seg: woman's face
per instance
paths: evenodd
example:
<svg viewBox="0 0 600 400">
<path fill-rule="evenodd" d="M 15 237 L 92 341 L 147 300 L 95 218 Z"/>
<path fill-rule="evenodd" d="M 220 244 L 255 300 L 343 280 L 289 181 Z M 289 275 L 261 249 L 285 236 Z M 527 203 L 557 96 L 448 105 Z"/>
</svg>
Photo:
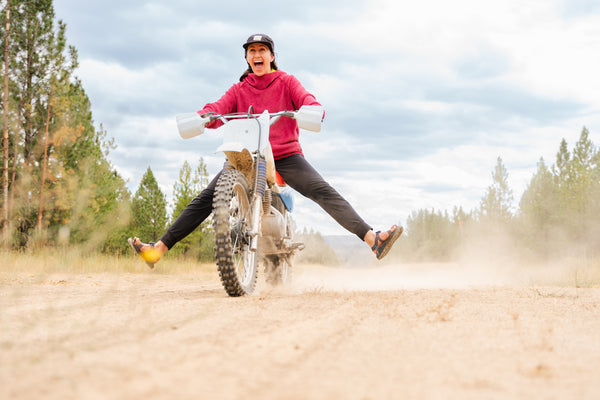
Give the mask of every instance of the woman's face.
<svg viewBox="0 0 600 400">
<path fill-rule="evenodd" d="M 248 46 L 246 53 L 246 59 L 252 70 L 255 75 L 260 76 L 264 75 L 271 72 L 271 63 L 274 59 L 274 56 L 267 45 L 260 43 L 253 43 Z"/>
</svg>

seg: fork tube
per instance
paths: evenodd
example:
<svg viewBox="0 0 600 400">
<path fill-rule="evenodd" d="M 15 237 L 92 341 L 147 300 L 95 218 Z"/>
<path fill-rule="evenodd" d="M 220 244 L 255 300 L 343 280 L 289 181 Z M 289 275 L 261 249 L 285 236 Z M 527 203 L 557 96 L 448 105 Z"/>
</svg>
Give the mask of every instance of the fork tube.
<svg viewBox="0 0 600 400">
<path fill-rule="evenodd" d="M 252 208 L 252 224 L 250 232 L 252 239 L 250 247 L 250 251 L 256 251 L 258 244 L 258 237 L 260 229 L 262 199 L 264 195 L 266 187 L 266 161 L 263 157 L 259 156 L 258 159 L 257 171 L 254 186 Z"/>
</svg>

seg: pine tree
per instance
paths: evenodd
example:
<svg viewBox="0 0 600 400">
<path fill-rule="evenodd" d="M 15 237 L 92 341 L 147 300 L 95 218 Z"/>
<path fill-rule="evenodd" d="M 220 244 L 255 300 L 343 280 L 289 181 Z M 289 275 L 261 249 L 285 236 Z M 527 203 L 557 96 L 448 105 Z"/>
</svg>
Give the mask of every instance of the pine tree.
<svg viewBox="0 0 600 400">
<path fill-rule="evenodd" d="M 146 241 L 151 241 L 156 242 L 164 232 L 167 223 L 166 198 L 160 189 L 150 167 L 148 167 L 141 180 L 140 185 L 132 200 L 132 213 L 133 229 L 139 237 Z"/>
<path fill-rule="evenodd" d="M 566 140 L 562 139 L 556 157 L 556 161 L 550 171 L 542 160 L 538 164 L 538 168 L 522 197 L 520 203 L 520 228 L 522 237 L 529 246 L 542 254 L 552 254 L 565 248 L 575 248 L 574 244 L 581 246 L 585 243 L 593 242 L 598 235 L 600 204 L 600 174 L 598 168 L 600 155 L 589 137 L 589 131 L 584 126 L 579 139 L 571 153 L 568 148 Z"/>
<path fill-rule="evenodd" d="M 542 157 L 537 164 L 537 169 L 526 189 L 523 194 L 519 204 L 521 213 L 528 216 L 534 222 L 536 226 L 542 226 L 547 224 L 554 219 L 552 214 L 555 214 L 555 204 L 557 200 L 557 187 L 554 182 L 553 175 L 547 167 Z"/>
<path fill-rule="evenodd" d="M 556 176 L 557 182 L 560 185 L 566 184 L 570 179 L 571 174 L 570 167 L 570 161 L 571 157 L 566 140 L 563 138 L 561 141 L 556 157 L 556 162 L 553 168 L 553 174 Z"/>
<path fill-rule="evenodd" d="M 48 56 L 48 72 L 50 76 L 45 86 L 46 96 L 46 119 L 43 140 L 43 156 L 41 160 L 41 176 L 39 186 L 39 198 L 37 224 L 38 231 L 44 228 L 43 217 L 45 207 L 52 207 L 52 201 L 47 202 L 44 196 L 47 189 L 47 177 L 54 181 L 57 174 L 58 163 L 54 162 L 52 153 L 55 149 L 54 137 L 58 130 L 65 126 L 63 119 L 58 117 L 70 113 L 72 84 L 71 79 L 73 73 L 78 64 L 76 51 L 71 46 L 68 56 L 65 52 L 67 48 L 65 35 L 66 25 L 60 21 L 56 37 L 49 47 Z"/>
<path fill-rule="evenodd" d="M 460 233 L 460 218 L 467 218 L 466 214 L 459 217 L 459 212 L 456 208 L 454 214 L 459 220 L 452 221 L 447 211 L 440 211 L 424 209 L 412 212 L 408 218 L 406 223 L 407 231 L 404 247 L 405 251 L 405 258 L 417 260 L 427 260 L 446 261 L 454 257 L 461 239 Z"/>
<path fill-rule="evenodd" d="M 551 231 L 560 224 L 560 216 L 558 213 L 558 205 L 560 200 L 559 189 L 552 173 L 545 163 L 544 159 L 542 157 L 537 164 L 537 169 L 526 189 L 523 194 L 519 203 L 519 228 L 525 242 L 529 248 L 536 250 L 541 253 L 545 253 L 552 246 L 551 242 L 553 239 Z"/>
<path fill-rule="evenodd" d="M 3 104 L 3 157 L 2 190 L 3 194 L 2 199 L 2 216 L 0 222 L 0 227 L 6 236 L 8 232 L 8 201 L 9 179 L 9 132 L 8 128 L 9 112 L 9 71 L 10 39 L 10 0 L 7 0 L 7 4 L 3 16 L 5 21 L 4 44 L 5 42 L 4 57 L 4 69 L 3 92 L 2 100 Z"/>
<path fill-rule="evenodd" d="M 206 165 L 201 157 L 198 165 L 194 170 L 186 160 L 179 172 L 179 179 L 174 185 L 174 202 L 173 221 L 177 219 L 181 213 L 192 201 L 208 184 L 208 174 Z M 177 246 L 172 249 L 174 254 L 192 254 L 200 260 L 207 261 L 212 261 L 214 257 L 214 240 L 211 221 L 207 219 L 200 224 L 190 235 L 178 242 Z"/>
<path fill-rule="evenodd" d="M 480 204 L 480 211 L 482 219 L 493 224 L 504 223 L 510 222 L 512 215 L 511 209 L 513 197 L 512 192 L 508 184 L 508 173 L 502 162 L 502 158 L 498 156 L 496 165 L 492 174 L 493 182 L 488 188 Z"/>
<path fill-rule="evenodd" d="M 39 196 L 42 154 L 37 147 L 43 134 L 47 117 L 47 93 L 44 89 L 49 81 L 50 75 L 48 68 L 51 50 L 56 38 L 54 30 L 54 10 L 51 0 L 10 0 L 10 39 L 7 53 L 9 58 L 10 102 L 16 110 L 10 112 L 9 118 L 13 118 L 10 124 L 9 140 L 12 144 L 12 151 L 10 155 L 11 173 L 8 197 L 8 212 L 10 223 L 16 230 L 15 238 L 18 246 L 24 246 L 28 241 L 31 229 L 35 227 L 39 209 Z"/>
<path fill-rule="evenodd" d="M 55 15 L 52 0 L 14 0 L 11 4 L 11 20 L 12 24 L 11 33 L 11 68 L 15 86 L 14 97 L 19 99 L 18 126 L 22 133 L 23 156 L 27 164 L 31 163 L 32 153 L 43 129 L 46 113 L 45 115 L 44 97 L 46 92 L 43 88 L 48 82 L 50 75 L 48 70 L 50 59 L 50 49 L 55 42 L 54 21 Z"/>
<path fill-rule="evenodd" d="M 48 244 L 56 242 L 60 230 L 63 243 L 66 236 L 68 243 L 84 243 L 93 248 L 106 247 L 105 238 L 114 235 L 128 219 L 129 193 L 122 178 L 118 175 L 108 160 L 109 150 L 113 148 L 112 142 L 106 139 L 106 131 L 94 129 L 90 102 L 80 81 L 74 74 L 78 64 L 76 48 L 67 44 L 65 24 L 60 21 L 55 25 L 52 0 L 11 0 L 11 21 L 9 54 L 10 60 L 10 103 L 14 109 L 10 114 L 11 170 L 8 207 L 10 221 L 15 228 L 16 246 L 25 246 L 37 225 L 39 236 Z"/>
<path fill-rule="evenodd" d="M 594 163 L 597 155 L 597 151 L 589 137 L 589 131 L 584 127 L 573 151 L 573 157 L 571 161 L 571 169 L 572 173 L 571 180 L 571 189 L 576 195 L 573 206 L 575 212 L 584 220 L 588 219 L 592 199 L 591 194 L 593 189 L 594 169 Z"/>
</svg>

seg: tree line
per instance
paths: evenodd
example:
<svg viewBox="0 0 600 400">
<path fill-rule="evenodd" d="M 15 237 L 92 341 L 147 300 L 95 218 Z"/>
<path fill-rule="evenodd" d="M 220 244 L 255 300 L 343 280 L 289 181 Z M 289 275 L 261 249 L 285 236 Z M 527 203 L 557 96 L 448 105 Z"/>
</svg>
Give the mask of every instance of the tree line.
<svg viewBox="0 0 600 400">
<path fill-rule="evenodd" d="M 1 110 L 0 123 L 3 128 L 1 159 L 2 175 L 0 190 L 0 218 L 1 242 L 6 247 L 21 249 L 38 246 L 75 245 L 90 251 L 128 252 L 126 237 L 135 233 L 145 240 L 156 240 L 169 223 L 165 196 L 160 191 L 150 168 L 146 171 L 135 194 L 130 193 L 124 180 L 109 161 L 109 153 L 115 146 L 102 127 L 96 129 L 92 116 L 90 101 L 79 78 L 75 74 L 78 64 L 77 50 L 66 41 L 66 24 L 56 19 L 52 0 L 8 0 L 1 3 L 0 32 L 4 46 L 1 55 L 3 92 L 0 101 Z M 194 171 L 186 161 L 182 167 L 179 180 L 174 187 L 174 207 L 172 215 L 176 216 L 207 183 L 206 165 L 201 161 Z M 179 245 L 175 253 L 194 253 L 198 257 L 211 259 L 210 225 L 206 223 Z"/>
<path fill-rule="evenodd" d="M 206 164 L 200 159 L 196 168 L 184 161 L 173 189 L 174 197 L 170 215 L 166 196 L 162 193 L 150 167 L 146 170 L 135 193 L 130 193 L 124 180 L 109 161 L 109 153 L 116 147 L 102 127 L 96 128 L 92 117 L 91 104 L 81 81 L 75 74 L 78 64 L 77 50 L 66 41 L 66 24 L 56 18 L 52 0 L 7 0 L 1 2 L 0 33 L 5 49 L 0 55 L 3 89 L 0 99 L 0 123 L 3 128 L 1 159 L 2 176 L 0 188 L 0 241 L 5 247 L 20 249 L 48 246 L 72 245 L 89 251 L 120 252 L 130 251 L 125 238 L 135 235 L 146 241 L 156 241 L 181 212 L 208 183 Z M 213 260 L 213 242 L 211 223 L 209 218 L 173 249 L 170 254 L 191 256 L 203 260 Z"/>
<path fill-rule="evenodd" d="M 4 132 L 0 154 L 2 173 L 0 189 L 0 238 L 4 246 L 21 249 L 37 246 L 75 245 L 90 251 L 128 252 L 125 238 L 136 234 L 144 240 L 157 240 L 166 228 L 208 183 L 206 166 L 201 158 L 196 168 L 185 162 L 173 189 L 174 197 L 170 218 L 167 201 L 149 167 L 145 173 L 136 192 L 131 194 L 124 180 L 109 161 L 109 153 L 115 146 L 102 127 L 95 127 L 89 99 L 80 80 L 75 74 L 78 64 L 77 50 L 66 41 L 66 25 L 55 17 L 52 0 L 6 0 L 1 2 L 0 31 L 5 50 L 0 53 L 2 84 L 0 124 Z M 516 207 L 508 181 L 508 173 L 499 156 L 492 174 L 492 183 L 485 192 L 478 207 L 467 212 L 457 205 L 451 212 L 425 209 L 413 211 L 407 219 L 406 234 L 392 252 L 398 257 L 428 260 L 447 260 L 456 258 L 468 248 L 510 244 L 512 250 L 527 255 L 548 257 L 574 250 L 595 254 L 599 253 L 600 185 L 600 156 L 585 126 L 574 148 L 570 151 L 565 140 L 561 141 L 554 163 L 548 166 L 543 158 L 539 160 L 536 171 Z M 213 259 L 210 218 L 191 235 L 176 246 L 171 253 L 184 254 L 207 260 Z M 323 240 L 315 232 L 302 232 L 305 239 L 322 245 Z"/>
<path fill-rule="evenodd" d="M 110 222 L 120 224 L 127 220 L 126 200 L 129 196 L 123 180 L 116 172 L 106 157 L 114 145 L 102 128 L 96 129 L 93 124 L 90 102 L 81 82 L 74 73 L 78 65 L 77 50 L 66 41 L 66 25 L 61 21 L 56 22 L 52 0 L 6 0 L 2 11 L 0 32 L 5 46 L 0 56 L 3 68 L 2 123 L 3 130 L 2 153 L 2 186 L 0 225 L 3 243 L 19 248 L 35 244 L 57 243 L 67 239 L 73 243 L 86 243 L 93 247 L 101 247 L 107 239 L 97 233 Z"/>
<path fill-rule="evenodd" d="M 175 221 L 186 207 L 209 183 L 207 168 L 201 157 L 198 165 L 194 168 L 185 160 L 179 172 L 179 177 L 173 188 L 174 201 L 172 215 L 170 219 L 168 217 L 166 196 L 161 190 L 150 167 L 145 171 L 138 188 L 131 201 L 131 211 L 132 219 L 131 223 L 123 228 L 123 232 L 120 236 L 122 240 L 117 245 L 125 243 L 125 238 L 129 235 L 134 234 L 143 240 L 157 242 L 170 224 Z M 194 258 L 200 261 L 214 261 L 214 237 L 211 217 L 204 221 L 189 235 L 181 241 L 169 251 L 169 255 L 181 255 Z"/>
<path fill-rule="evenodd" d="M 537 168 L 520 199 L 517 208 L 513 206 L 513 194 L 508 182 L 508 172 L 499 156 L 492 173 L 492 183 L 485 192 L 477 208 L 467 212 L 460 207 L 454 207 L 452 212 L 429 209 L 414 210 L 407 220 L 406 237 L 392 254 L 405 259 L 447 261 L 472 253 L 475 248 L 490 257 L 509 251 L 516 257 L 543 259 L 573 255 L 598 256 L 600 251 L 600 152 L 590 139 L 588 129 L 583 127 L 578 140 L 571 151 L 565 139 L 561 141 L 553 164 L 549 167 L 543 158 L 538 159 Z"/>
</svg>

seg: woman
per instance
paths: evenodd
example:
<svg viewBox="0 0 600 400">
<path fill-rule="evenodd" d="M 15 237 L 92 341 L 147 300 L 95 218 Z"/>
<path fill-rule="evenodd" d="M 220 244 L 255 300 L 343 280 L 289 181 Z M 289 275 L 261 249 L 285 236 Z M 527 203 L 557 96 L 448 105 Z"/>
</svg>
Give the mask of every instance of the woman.
<svg viewBox="0 0 600 400">
<path fill-rule="evenodd" d="M 321 177 L 318 173 L 305 159 L 298 139 L 299 129 L 295 120 L 287 118 L 282 118 L 270 128 L 269 138 L 275 161 L 276 170 L 289 186 L 301 194 L 315 201 L 343 227 L 356 235 L 370 246 L 377 259 L 382 259 L 402 232 L 402 228 L 394 224 L 388 231 L 374 233 L 371 227 L 358 215 L 347 201 Z M 241 77 L 239 82 L 235 84 L 216 102 L 207 104 L 198 114 L 202 117 L 209 113 L 225 114 L 235 112 L 246 112 L 251 105 L 256 113 L 261 113 L 265 110 L 276 112 L 287 110 L 296 110 L 305 105 L 320 105 L 312 94 L 306 91 L 295 77 L 278 70 L 275 60 L 273 40 L 266 34 L 251 35 L 243 45 L 248 68 Z M 206 219 L 212 211 L 212 199 L 220 172 L 201 193 L 192 201 L 157 243 L 142 243 L 139 238 L 128 239 L 130 244 L 151 268 L 173 245 L 188 235 Z M 207 127 L 216 127 L 221 121 L 215 121 Z"/>
</svg>

